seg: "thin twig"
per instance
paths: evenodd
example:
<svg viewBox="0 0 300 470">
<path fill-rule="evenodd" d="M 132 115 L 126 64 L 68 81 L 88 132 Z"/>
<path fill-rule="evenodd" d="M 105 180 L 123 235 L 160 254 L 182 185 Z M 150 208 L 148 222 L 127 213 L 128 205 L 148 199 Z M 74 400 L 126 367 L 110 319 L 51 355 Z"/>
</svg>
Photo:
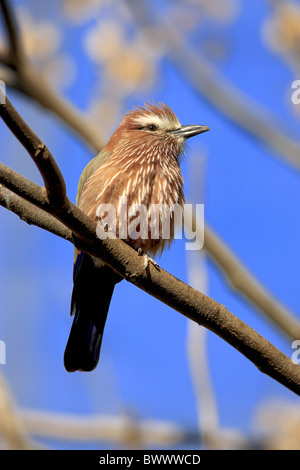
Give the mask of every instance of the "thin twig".
<svg viewBox="0 0 300 470">
<path fill-rule="evenodd" d="M 17 113 L 7 97 L 5 96 L 4 104 L 2 104 L 1 109 L 2 117 L 16 137 L 25 148 L 31 156 L 39 170 L 44 180 L 48 198 L 50 203 L 56 207 L 60 206 L 63 210 L 66 203 L 66 188 L 64 180 L 58 166 L 47 148 Z M 1 92 L 3 96 L 4 99 L 4 94 Z"/>
<path fill-rule="evenodd" d="M 96 234 L 96 223 L 81 211 L 69 201 L 69 210 L 59 211 L 51 206 L 46 195 L 42 204 L 40 199 L 43 189 L 31 182 L 34 193 L 38 194 L 37 205 L 53 215 L 57 218 L 78 237 L 74 242 L 78 248 L 101 259 L 124 278 L 197 323 L 206 327 L 222 338 L 238 350 L 257 366 L 262 371 L 291 390 L 300 395 L 300 367 L 254 330 L 231 313 L 223 306 L 212 299 L 197 291 L 160 268 L 158 270 L 150 264 L 149 271 L 145 270 L 143 260 L 132 248 L 120 239 L 110 239 L 100 240 Z M 8 116 L 9 108 L 0 105 L 0 115 L 9 128 L 15 129 L 14 119 L 17 119 L 19 130 L 22 120 L 15 112 Z M 19 182 L 16 186 L 24 198 L 26 193 Z M 13 190 L 13 186 L 8 184 L 8 178 L 1 183 Z M 35 143 L 35 139 L 27 135 L 26 139 Z M 34 199 L 31 194 L 29 202 L 34 203 Z M 37 145 L 44 145 L 40 141 Z M 31 150 L 36 152 L 37 148 Z"/>
</svg>

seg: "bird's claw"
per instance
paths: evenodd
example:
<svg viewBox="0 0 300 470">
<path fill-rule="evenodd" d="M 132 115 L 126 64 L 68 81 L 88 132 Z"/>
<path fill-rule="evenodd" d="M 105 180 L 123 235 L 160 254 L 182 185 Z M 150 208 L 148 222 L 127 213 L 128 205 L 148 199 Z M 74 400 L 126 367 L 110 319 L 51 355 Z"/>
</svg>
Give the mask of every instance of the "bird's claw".
<svg viewBox="0 0 300 470">
<path fill-rule="evenodd" d="M 143 256 L 144 260 L 144 270 L 150 269 L 149 268 L 149 264 L 152 264 L 155 268 L 159 270 L 159 265 L 152 258 L 148 256 L 148 254 L 143 252 L 142 248 L 139 248 L 138 250 L 138 254 L 139 256 Z"/>
</svg>

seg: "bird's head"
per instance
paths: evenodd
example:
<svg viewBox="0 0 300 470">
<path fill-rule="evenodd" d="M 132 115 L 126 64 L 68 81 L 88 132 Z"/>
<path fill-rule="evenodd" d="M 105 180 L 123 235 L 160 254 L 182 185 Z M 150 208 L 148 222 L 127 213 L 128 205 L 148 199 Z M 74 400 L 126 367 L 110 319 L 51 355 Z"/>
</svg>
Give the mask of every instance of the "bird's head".
<svg viewBox="0 0 300 470">
<path fill-rule="evenodd" d="M 112 150 L 117 143 L 125 145 L 134 144 L 137 148 L 142 145 L 144 149 L 148 145 L 150 147 L 158 145 L 167 145 L 171 146 L 177 158 L 182 152 L 186 140 L 193 136 L 200 134 L 209 130 L 209 127 L 201 125 L 181 125 L 175 114 L 166 104 L 160 103 L 146 103 L 144 107 L 138 107 L 128 112 L 123 118 L 118 128 L 111 138 L 108 144 L 108 149 Z"/>
</svg>

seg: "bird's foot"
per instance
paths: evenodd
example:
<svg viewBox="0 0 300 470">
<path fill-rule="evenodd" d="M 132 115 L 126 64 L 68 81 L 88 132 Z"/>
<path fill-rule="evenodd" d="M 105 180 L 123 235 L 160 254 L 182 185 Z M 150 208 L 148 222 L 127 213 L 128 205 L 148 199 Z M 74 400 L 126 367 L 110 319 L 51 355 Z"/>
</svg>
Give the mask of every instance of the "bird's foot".
<svg viewBox="0 0 300 470">
<path fill-rule="evenodd" d="M 144 270 L 150 269 L 149 268 L 149 264 L 152 264 L 158 271 L 159 269 L 159 265 L 150 257 L 149 257 L 147 253 L 144 253 L 142 248 L 138 248 L 138 254 L 139 256 L 143 256 L 144 260 Z"/>
</svg>

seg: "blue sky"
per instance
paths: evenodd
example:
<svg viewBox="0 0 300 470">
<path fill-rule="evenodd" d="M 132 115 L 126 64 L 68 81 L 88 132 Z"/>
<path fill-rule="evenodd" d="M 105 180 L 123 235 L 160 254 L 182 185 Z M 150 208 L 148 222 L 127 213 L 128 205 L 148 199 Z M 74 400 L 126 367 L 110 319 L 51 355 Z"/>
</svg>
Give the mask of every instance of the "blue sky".
<svg viewBox="0 0 300 470">
<path fill-rule="evenodd" d="M 94 372 L 69 374 L 63 369 L 63 354 L 70 327 L 69 306 L 72 287 L 73 248 L 71 244 L 20 221 L 14 214 L 2 209 L 0 213 L 0 311 L 0 339 L 6 342 L 8 364 L 0 366 L 9 383 L 19 407 L 82 414 L 102 413 L 107 414 L 129 413 L 141 419 L 149 418 L 173 421 L 188 429 L 197 429 L 197 408 L 187 355 L 188 320 L 181 315 L 125 281 L 116 287 L 107 321 L 99 366 Z M 195 92 L 169 60 L 164 59 L 160 65 L 161 79 L 155 89 L 128 96 L 122 105 L 123 110 L 152 98 L 169 104 L 183 124 L 204 124 L 212 128 L 209 132 L 190 141 L 190 151 L 182 165 L 187 197 L 193 197 L 193 202 L 205 204 L 205 219 L 228 244 L 250 270 L 274 295 L 298 316 L 300 309 L 298 290 L 300 214 L 299 172 L 272 150 L 236 126 L 204 97 Z M 268 108 L 284 124 L 290 135 L 299 138 L 299 117 L 290 104 L 291 83 L 297 76 L 278 55 L 268 49 L 261 39 L 261 27 L 268 13 L 266 2 L 241 2 L 237 19 L 219 33 L 229 48 L 226 58 L 216 63 L 220 73 L 253 99 Z M 260 405 L 273 399 L 297 402 L 296 396 L 259 371 L 245 358 L 222 340 L 209 332 L 207 336 L 207 354 L 221 426 L 247 433 L 253 433 L 253 418 Z M 69 197 L 74 201 L 81 171 L 92 156 L 90 150 L 54 117 L 10 89 L 8 94 L 18 110 L 50 149 L 59 164 L 66 181 Z M 218 267 L 207 257 L 199 259 L 199 265 L 206 273 L 202 281 L 207 294 L 222 304 L 291 357 L 292 351 L 290 342 L 250 304 L 229 287 Z M 76 57 L 78 76 L 64 94 L 84 111 L 98 77 L 80 45 L 86 26 L 73 27 L 59 19 L 65 32 L 64 49 Z M 0 131 L 2 162 L 41 184 L 41 179 L 30 158 L 5 127 L 1 124 Z M 189 283 L 188 260 L 183 241 L 177 240 L 159 261 L 160 266 Z M 49 442 L 54 447 L 85 448 L 85 443 Z M 199 174 L 193 174 L 193 168 L 199 168 Z M 99 444 L 90 443 L 90 447 L 99 448 Z M 197 157 L 203 162 L 197 167 Z"/>
</svg>

